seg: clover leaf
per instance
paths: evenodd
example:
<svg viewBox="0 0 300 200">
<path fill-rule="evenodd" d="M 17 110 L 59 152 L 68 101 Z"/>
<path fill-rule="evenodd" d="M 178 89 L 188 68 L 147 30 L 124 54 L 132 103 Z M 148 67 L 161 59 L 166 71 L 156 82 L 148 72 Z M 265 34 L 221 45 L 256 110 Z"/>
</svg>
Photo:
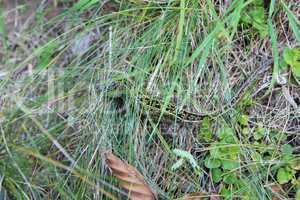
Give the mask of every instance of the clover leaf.
<svg viewBox="0 0 300 200">
<path fill-rule="evenodd" d="M 204 163 L 207 168 L 211 169 L 215 168 L 219 168 L 221 165 L 221 161 L 218 159 L 208 157 L 206 158 Z"/>
<path fill-rule="evenodd" d="M 201 138 L 202 138 L 206 141 L 208 142 L 212 140 L 213 134 L 212 130 L 211 129 L 210 119 L 207 117 L 205 117 L 202 122 L 202 126 L 200 130 L 200 134 Z"/>
<path fill-rule="evenodd" d="M 288 167 L 283 167 L 279 169 L 277 173 L 277 179 L 278 183 L 283 184 L 287 183 L 288 182 L 293 179 L 293 177 L 295 173 L 296 172 L 292 169 Z"/>
<path fill-rule="evenodd" d="M 240 167 L 240 165 L 239 161 L 235 160 L 229 160 L 227 159 L 225 160 L 226 159 L 222 160 L 222 168 L 226 170 L 232 170 Z"/>
<path fill-rule="evenodd" d="M 244 24 L 249 26 L 250 25 L 258 32 L 261 38 L 265 38 L 268 34 L 268 27 L 266 17 L 266 13 L 264 8 L 260 1 L 259 3 L 254 3 L 252 7 L 248 9 L 248 13 L 246 10 L 244 17 L 243 15 L 242 21 Z"/>
<path fill-rule="evenodd" d="M 247 126 L 249 121 L 249 116 L 247 115 L 240 115 L 238 118 L 238 122 L 242 125 Z"/>
<path fill-rule="evenodd" d="M 238 178 L 232 173 L 228 173 L 230 174 L 226 174 L 223 179 L 224 182 L 228 184 L 234 184 L 238 182 Z"/>
<path fill-rule="evenodd" d="M 213 168 L 212 170 L 211 168 L 212 179 L 214 183 L 217 183 L 221 181 L 222 179 L 222 174 L 223 174 L 221 169 L 219 168 Z"/>
<path fill-rule="evenodd" d="M 294 48 L 284 48 L 283 55 L 284 60 L 291 68 L 293 75 L 297 77 L 300 77 L 300 49 Z"/>
<path fill-rule="evenodd" d="M 284 144 L 281 148 L 282 153 L 283 157 L 283 160 L 286 161 L 292 160 L 294 157 L 293 152 L 293 148 L 292 146 L 288 144 Z"/>
<path fill-rule="evenodd" d="M 220 190 L 220 194 L 222 195 L 224 199 L 232 199 L 232 197 L 233 195 L 231 190 L 226 188 L 223 186 L 222 186 Z"/>
</svg>

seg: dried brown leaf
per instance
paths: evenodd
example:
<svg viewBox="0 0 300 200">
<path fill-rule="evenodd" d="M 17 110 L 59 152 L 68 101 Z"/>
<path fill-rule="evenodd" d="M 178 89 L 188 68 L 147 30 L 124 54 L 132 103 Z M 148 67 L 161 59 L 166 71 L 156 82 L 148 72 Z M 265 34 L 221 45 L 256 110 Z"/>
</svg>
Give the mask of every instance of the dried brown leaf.
<svg viewBox="0 0 300 200">
<path fill-rule="evenodd" d="M 105 153 L 106 162 L 108 166 L 111 170 L 114 176 L 116 176 L 119 180 L 121 187 L 122 187 L 128 191 L 128 198 L 131 200 L 154 200 L 156 199 L 156 195 L 152 189 L 151 189 L 137 169 L 130 165 L 126 162 L 121 160 L 111 152 L 106 152 L 108 153 Z"/>
<path fill-rule="evenodd" d="M 275 184 L 271 186 L 271 188 L 272 192 L 277 193 L 281 192 L 282 190 L 281 185 L 279 184 Z"/>
</svg>

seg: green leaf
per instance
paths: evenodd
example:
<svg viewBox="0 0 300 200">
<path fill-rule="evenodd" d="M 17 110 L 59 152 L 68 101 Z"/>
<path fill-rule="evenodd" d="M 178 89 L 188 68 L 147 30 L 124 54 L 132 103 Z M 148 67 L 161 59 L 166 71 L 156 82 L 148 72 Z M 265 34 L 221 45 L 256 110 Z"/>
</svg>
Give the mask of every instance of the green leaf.
<svg viewBox="0 0 300 200">
<path fill-rule="evenodd" d="M 285 144 L 283 145 L 282 145 L 281 149 L 283 154 L 288 155 L 294 154 L 293 153 L 293 147 L 289 144 Z"/>
<path fill-rule="evenodd" d="M 242 17 L 242 22 L 247 25 L 247 24 L 251 24 L 252 20 L 250 16 L 246 14 Z"/>
<path fill-rule="evenodd" d="M 258 162 L 262 161 L 262 157 L 260 153 L 256 152 L 252 152 L 251 155 L 252 160 L 256 162 Z"/>
<path fill-rule="evenodd" d="M 242 129 L 242 134 L 245 135 L 249 135 L 250 131 L 249 128 L 246 127 Z"/>
<path fill-rule="evenodd" d="M 221 181 L 222 179 L 222 170 L 218 168 L 213 168 L 212 170 L 211 168 L 212 179 L 214 183 L 217 183 Z"/>
<path fill-rule="evenodd" d="M 266 17 L 266 12 L 261 1 L 254 1 L 246 11 L 246 12 L 242 13 L 244 14 L 242 18 L 241 18 L 243 23 L 247 26 L 252 26 L 259 34 L 261 38 L 265 38 L 268 34 L 268 27 Z"/>
<path fill-rule="evenodd" d="M 287 140 L 287 134 L 283 132 L 279 132 L 274 130 L 271 130 L 269 136 L 270 134 L 271 139 L 276 143 L 280 140 L 280 141 L 284 141 Z"/>
<path fill-rule="evenodd" d="M 266 128 L 263 128 L 260 124 L 255 130 L 254 135 L 253 135 L 255 140 L 259 140 L 263 138 L 267 133 L 268 132 L 264 129 Z"/>
<path fill-rule="evenodd" d="M 252 3 L 256 6 L 263 6 L 264 4 L 263 0 L 254 0 Z"/>
<path fill-rule="evenodd" d="M 205 117 L 202 122 L 202 126 L 200 130 L 200 137 L 202 138 L 206 141 L 211 141 L 213 136 L 213 132 L 211 130 L 210 125 L 211 127 L 210 123 L 210 119 L 207 117 Z"/>
<path fill-rule="evenodd" d="M 220 193 L 224 198 L 224 199 L 228 200 L 226 199 L 232 199 L 232 194 L 231 190 L 228 189 L 223 186 L 222 187 L 220 191 Z"/>
<path fill-rule="evenodd" d="M 219 168 L 221 165 L 221 161 L 219 159 L 211 158 L 208 157 L 206 158 L 204 163 L 207 168 L 211 169 L 215 168 Z"/>
<path fill-rule="evenodd" d="M 295 198 L 296 200 L 300 200 L 300 189 L 298 189 L 296 193 Z"/>
<path fill-rule="evenodd" d="M 224 182 L 228 184 L 234 184 L 238 182 L 238 180 L 236 176 L 232 173 L 228 173 L 230 174 L 226 174 L 223 179 Z"/>
<path fill-rule="evenodd" d="M 221 161 L 222 163 L 222 168 L 226 170 L 231 170 L 236 169 L 240 167 L 240 165 L 239 161 L 233 160 L 228 160 L 226 159 L 225 161 L 225 159 Z"/>
<path fill-rule="evenodd" d="M 248 125 L 249 117 L 248 115 L 240 115 L 238 118 L 238 122 L 242 125 L 247 126 Z"/>
<path fill-rule="evenodd" d="M 283 168 L 280 168 L 277 173 L 277 179 L 278 183 L 283 184 L 287 183 L 288 182 L 292 179 L 295 172 L 295 171 L 287 167 Z"/>
<path fill-rule="evenodd" d="M 222 140 L 229 144 L 235 144 L 236 142 L 236 137 L 234 135 L 230 135 L 224 139 Z"/>
<path fill-rule="evenodd" d="M 220 148 L 218 144 L 219 143 L 213 143 L 212 145 L 211 143 L 210 150 L 209 154 L 210 152 L 210 157 L 213 158 L 221 158 L 223 155 L 223 153 L 222 153 Z"/>
<path fill-rule="evenodd" d="M 221 140 L 225 139 L 229 139 L 227 138 L 230 137 L 234 136 L 234 131 L 230 128 L 227 127 L 225 128 L 220 129 L 217 135 L 218 135 L 218 136 Z"/>
<path fill-rule="evenodd" d="M 265 38 L 268 34 L 268 27 L 266 22 L 265 11 L 263 7 L 259 6 L 260 7 L 255 7 L 255 9 L 253 9 L 250 13 L 250 17 L 251 15 L 253 22 L 252 20 L 252 25 L 259 33 L 261 37 L 261 38 Z"/>
<path fill-rule="evenodd" d="M 284 60 L 289 66 L 290 64 L 291 69 L 293 73 L 296 77 L 300 77 L 300 49 L 295 48 L 289 49 L 291 48 L 284 48 L 283 55 Z"/>
<path fill-rule="evenodd" d="M 283 58 L 281 58 L 279 64 L 280 69 L 283 70 L 287 69 L 288 65 Z"/>
<path fill-rule="evenodd" d="M 230 154 L 235 156 L 236 155 L 240 153 L 241 151 L 241 149 L 238 143 L 237 145 L 229 147 L 229 150 Z"/>
</svg>

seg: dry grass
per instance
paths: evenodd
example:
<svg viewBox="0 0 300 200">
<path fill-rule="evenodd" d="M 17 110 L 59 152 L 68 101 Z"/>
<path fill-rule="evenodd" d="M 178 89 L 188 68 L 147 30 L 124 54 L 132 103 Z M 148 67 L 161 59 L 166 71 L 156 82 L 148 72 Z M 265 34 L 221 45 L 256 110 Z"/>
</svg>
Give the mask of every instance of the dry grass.
<svg viewBox="0 0 300 200">
<path fill-rule="evenodd" d="M 172 1 L 104 1 L 86 6 L 70 1 L 45 1 L 22 2 L 16 2 L 17 7 L 5 0 L 4 14 L 6 18 L 5 25 L 1 25 L 0 60 L 0 142 L 0 196 L 7 194 L 12 199 L 109 199 L 105 192 L 126 199 L 103 161 L 102 153 L 110 150 L 138 169 L 161 199 L 178 199 L 190 192 L 202 192 L 209 195 L 219 195 L 228 199 L 283 199 L 294 198 L 299 188 L 298 170 L 287 184 L 279 184 L 277 179 L 278 169 L 291 164 L 283 160 L 282 145 L 288 144 L 292 145 L 294 157 L 298 160 L 300 123 L 300 86 L 289 68 L 274 73 L 275 60 L 274 43 L 269 35 L 262 38 L 253 26 L 234 21 L 238 16 L 245 17 L 249 11 L 243 1 L 197 1 L 190 0 Z M 211 140 L 204 137 L 204 125 L 200 123 L 187 123 L 163 117 L 144 109 L 139 102 L 139 95 L 147 93 L 162 100 L 164 104 L 174 103 L 179 111 L 183 109 L 197 113 L 214 113 L 210 120 Z M 276 42 L 280 60 L 285 47 L 299 47 L 299 41 L 281 1 L 276 1 L 271 23 L 276 31 Z M 212 172 L 204 163 L 216 143 L 221 147 L 233 152 L 233 144 L 241 149 L 237 160 L 240 164 L 238 168 L 230 170 L 222 169 L 222 181 L 213 182 Z M 198 176 L 187 161 L 175 172 L 170 167 L 179 159 L 173 154 L 172 149 L 182 149 L 190 153 L 201 167 L 203 173 Z M 221 143 L 220 132 L 227 128 L 232 128 L 236 140 L 234 144 Z M 296 17 L 300 16 L 300 4 L 296 1 L 288 1 L 289 8 Z M 228 184 L 223 178 L 232 172 L 238 177 L 238 181 Z M 261 127 L 266 133 L 261 139 L 253 139 Z M 265 7 L 265 25 L 269 31 L 267 17 L 271 0 Z M 241 114 L 247 116 L 247 124 L 241 124 Z M 274 185 L 280 187 L 280 191 L 271 191 Z M 238 5 L 246 7 L 238 12 Z M 299 18 L 297 26 L 299 32 Z"/>
</svg>

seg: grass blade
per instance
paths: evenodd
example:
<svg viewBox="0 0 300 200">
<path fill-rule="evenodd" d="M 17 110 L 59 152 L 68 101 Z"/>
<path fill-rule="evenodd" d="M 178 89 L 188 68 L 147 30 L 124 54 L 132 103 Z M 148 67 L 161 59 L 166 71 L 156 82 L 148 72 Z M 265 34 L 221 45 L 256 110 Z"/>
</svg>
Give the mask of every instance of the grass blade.
<svg viewBox="0 0 300 200">
<path fill-rule="evenodd" d="M 300 32 L 299 27 L 300 23 L 297 19 L 296 17 L 290 10 L 284 2 L 285 1 L 281 1 L 282 4 L 285 10 L 287 15 L 292 29 L 295 36 L 298 41 L 299 43 L 300 41 Z"/>
</svg>

